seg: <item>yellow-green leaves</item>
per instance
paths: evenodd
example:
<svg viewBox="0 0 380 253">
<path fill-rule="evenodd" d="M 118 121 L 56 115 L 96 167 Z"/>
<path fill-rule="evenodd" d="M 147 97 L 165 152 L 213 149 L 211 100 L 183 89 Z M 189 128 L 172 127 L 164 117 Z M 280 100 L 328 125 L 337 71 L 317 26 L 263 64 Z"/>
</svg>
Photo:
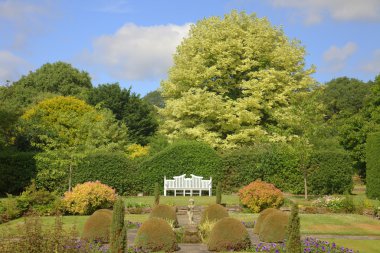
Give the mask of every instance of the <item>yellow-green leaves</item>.
<svg viewBox="0 0 380 253">
<path fill-rule="evenodd" d="M 160 131 L 171 138 L 188 137 L 205 141 L 215 147 L 224 148 L 231 148 L 243 145 L 248 145 L 260 140 L 281 141 L 287 138 L 282 131 L 276 132 L 277 121 L 295 115 L 286 115 L 292 110 L 283 110 L 291 105 L 293 95 L 304 91 L 314 82 L 310 76 L 314 69 L 304 70 L 304 59 L 305 51 L 298 41 L 288 39 L 281 29 L 272 26 L 267 19 L 259 19 L 255 15 L 233 12 L 223 18 L 213 17 L 199 21 L 196 25 L 192 26 L 189 37 L 182 42 L 174 56 L 174 65 L 169 71 L 169 78 L 161 83 L 162 93 L 166 100 L 166 107 L 159 111 L 166 120 Z"/>
</svg>

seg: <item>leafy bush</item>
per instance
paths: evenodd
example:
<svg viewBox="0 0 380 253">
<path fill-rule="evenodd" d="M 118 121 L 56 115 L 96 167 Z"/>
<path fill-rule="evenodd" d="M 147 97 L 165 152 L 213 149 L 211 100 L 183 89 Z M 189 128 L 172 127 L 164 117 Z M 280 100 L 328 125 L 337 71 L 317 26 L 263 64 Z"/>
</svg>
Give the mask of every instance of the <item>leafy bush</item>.
<svg viewBox="0 0 380 253">
<path fill-rule="evenodd" d="M 268 215 L 267 215 L 262 224 L 260 228 L 259 237 L 260 240 L 264 242 L 280 242 L 284 241 L 286 234 L 288 223 L 289 218 L 288 215 L 281 211 L 275 211 L 277 212 L 272 212 Z"/>
<path fill-rule="evenodd" d="M 136 193 L 135 188 L 135 174 L 137 170 L 136 166 L 133 162 L 129 160 L 125 154 L 116 152 L 107 152 L 103 153 L 96 153 L 88 155 L 73 171 L 73 185 L 90 181 L 95 181 L 97 180 L 112 187 L 120 194 L 132 194 Z"/>
<path fill-rule="evenodd" d="M 249 235 L 247 230 L 243 224 L 238 220 L 234 218 L 229 217 L 225 217 L 217 222 L 213 228 L 210 234 L 208 242 L 208 250 L 213 251 L 231 251 L 229 250 L 237 251 L 247 249 L 251 244 Z"/>
<path fill-rule="evenodd" d="M 234 191 L 248 184 L 254 180 L 261 179 L 267 182 L 275 184 L 280 190 L 296 193 L 301 193 L 303 190 L 303 181 L 301 172 L 299 170 L 299 164 L 297 153 L 298 151 L 287 145 L 283 144 L 262 144 L 255 148 L 234 150 L 224 153 L 222 156 L 223 161 L 222 174 L 223 189 L 226 191 Z"/>
<path fill-rule="evenodd" d="M 229 216 L 229 215 L 226 209 L 222 206 L 218 204 L 211 204 L 202 212 L 201 221 L 200 223 L 202 224 L 207 221 L 211 222 L 215 222 L 221 219 Z"/>
<path fill-rule="evenodd" d="M 19 205 L 18 200 L 17 202 L 17 197 L 11 196 L 13 195 L 8 195 L 6 199 L 2 201 L 0 211 L 0 218 L 2 222 L 0 223 L 3 223 L 19 217 L 25 212 L 25 209 L 22 209 Z"/>
<path fill-rule="evenodd" d="M 75 186 L 71 192 L 67 192 L 64 194 L 63 203 L 67 211 L 73 214 L 92 214 L 95 210 L 103 208 L 108 208 L 112 207 L 116 199 L 115 190 L 108 186 L 99 182 L 98 180 L 94 182 L 87 182 L 83 184 L 79 184 Z"/>
<path fill-rule="evenodd" d="M 134 244 L 135 247 L 143 252 L 151 252 L 158 251 L 162 250 L 166 252 L 171 252 L 176 250 L 177 248 L 176 236 L 169 224 L 165 220 L 158 218 L 150 218 L 142 224 L 137 233 Z"/>
<path fill-rule="evenodd" d="M 133 159 L 143 157 L 149 154 L 149 146 L 142 146 L 139 144 L 132 144 L 127 147 L 127 149 L 129 158 L 133 160 Z"/>
<path fill-rule="evenodd" d="M 373 199 L 380 198 L 380 155 L 379 157 L 380 149 L 380 132 L 376 132 L 368 135 L 367 139 L 366 150 L 367 169 L 366 180 L 366 193 L 368 197 Z"/>
<path fill-rule="evenodd" d="M 170 222 L 171 223 L 173 223 L 173 226 L 176 227 L 178 226 L 178 222 L 176 214 L 175 207 L 172 207 L 168 205 L 160 204 L 158 205 L 156 205 L 152 210 L 150 214 L 150 218 L 160 218 Z"/>
<path fill-rule="evenodd" d="M 21 193 L 26 186 L 30 184 L 31 179 L 35 178 L 36 172 L 36 163 L 34 159 L 35 153 L 31 152 L 14 152 L 9 151 L 5 152 L 0 152 L 0 196 L 5 196 L 6 193 L 11 194 L 17 194 Z"/>
<path fill-rule="evenodd" d="M 337 151 L 320 151 L 314 153 L 311 158 L 311 167 L 313 170 L 308 179 L 310 193 L 321 195 L 337 194 L 341 194 L 345 192 L 351 192 L 353 186 L 353 182 L 352 177 L 353 173 L 352 164 L 349 155 L 345 153 Z"/>
<path fill-rule="evenodd" d="M 194 141 L 178 141 L 164 149 L 164 150 L 145 160 L 139 165 L 139 190 L 147 193 L 152 194 L 155 182 L 159 182 L 159 185 L 163 185 L 164 176 L 169 178 L 184 174 L 194 174 L 207 178 L 211 176 L 216 180 L 219 176 L 219 170 L 221 166 L 221 159 L 214 149 L 206 144 Z"/>
<path fill-rule="evenodd" d="M 209 236 L 213 228 L 217 221 L 213 221 L 205 220 L 202 224 L 201 222 L 198 226 L 198 229 L 199 235 L 203 243 L 207 243 Z"/>
<path fill-rule="evenodd" d="M 267 208 L 272 207 L 278 207 L 282 205 L 284 201 L 283 193 L 272 184 L 267 183 L 260 180 L 256 180 L 243 188 L 239 190 L 239 197 L 242 204 L 248 207 L 251 211 L 256 213 Z"/>
<path fill-rule="evenodd" d="M 88 241 L 93 241 L 105 243 L 110 241 L 110 230 L 112 222 L 112 211 L 108 209 L 102 209 L 95 211 L 86 221 L 84 225 L 82 236 L 82 239 Z"/>
<path fill-rule="evenodd" d="M 253 228 L 253 233 L 258 234 L 259 234 L 262 224 L 266 217 L 270 214 L 274 212 L 280 211 L 278 209 L 272 208 L 268 208 L 262 211 L 261 211 L 259 216 L 255 223 L 254 230 Z"/>
</svg>

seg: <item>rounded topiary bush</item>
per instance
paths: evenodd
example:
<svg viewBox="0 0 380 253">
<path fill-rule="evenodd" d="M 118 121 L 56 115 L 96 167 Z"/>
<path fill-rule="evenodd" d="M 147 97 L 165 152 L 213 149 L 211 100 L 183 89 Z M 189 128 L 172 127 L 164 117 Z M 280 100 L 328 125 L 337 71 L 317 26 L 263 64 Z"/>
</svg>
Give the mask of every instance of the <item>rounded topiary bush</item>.
<svg viewBox="0 0 380 253">
<path fill-rule="evenodd" d="M 176 227 L 178 226 L 178 221 L 177 219 L 175 207 L 169 206 L 170 205 L 158 204 L 160 205 L 156 205 L 152 210 L 150 214 L 150 218 L 160 218 L 165 220 L 169 222 L 173 222 L 173 226 Z"/>
<path fill-rule="evenodd" d="M 280 242 L 284 241 L 287 229 L 288 223 L 288 219 L 289 221 L 288 215 L 281 211 L 274 211 L 276 212 L 272 212 L 268 215 L 266 217 L 263 221 L 261 227 L 260 225 L 259 237 L 260 241 L 267 242 Z"/>
<path fill-rule="evenodd" d="M 226 209 L 222 206 L 218 204 L 214 204 L 210 205 L 203 211 L 201 219 L 201 224 L 207 221 L 211 222 L 215 222 L 221 219 L 229 216 L 229 215 Z"/>
<path fill-rule="evenodd" d="M 258 218 L 255 223 L 254 230 L 253 228 L 253 233 L 258 234 L 259 234 L 260 230 L 261 227 L 263 222 L 267 216 L 274 212 L 281 212 L 277 209 L 273 208 L 268 208 L 264 210 L 260 213 L 260 214 Z"/>
<path fill-rule="evenodd" d="M 111 225 L 112 221 L 112 211 L 107 209 L 101 209 L 96 211 L 87 219 L 87 220 L 84 226 L 82 237 L 82 239 L 89 241 L 95 241 L 104 243 L 109 242 L 110 230 Z"/>
<path fill-rule="evenodd" d="M 161 251 L 162 250 L 166 252 L 171 252 L 176 250 L 177 248 L 176 236 L 169 224 L 165 220 L 158 218 L 150 218 L 142 224 L 137 233 L 134 244 L 135 247 L 144 252 L 146 251 L 149 252 Z"/>
<path fill-rule="evenodd" d="M 236 251 L 243 250 L 249 247 L 251 242 L 250 243 L 250 238 L 247 230 L 240 220 L 230 217 L 225 217 L 217 222 L 211 231 L 208 242 L 208 250 L 213 251 L 228 251 L 232 250 Z"/>
</svg>

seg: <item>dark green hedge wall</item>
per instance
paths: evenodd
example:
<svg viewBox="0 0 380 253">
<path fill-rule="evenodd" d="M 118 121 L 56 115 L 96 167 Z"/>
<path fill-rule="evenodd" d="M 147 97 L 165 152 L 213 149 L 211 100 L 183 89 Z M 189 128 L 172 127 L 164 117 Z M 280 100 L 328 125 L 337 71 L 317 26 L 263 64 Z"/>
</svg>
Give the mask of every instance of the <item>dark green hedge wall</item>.
<svg viewBox="0 0 380 253">
<path fill-rule="evenodd" d="M 367 164 L 366 179 L 366 193 L 369 198 L 376 199 L 380 199 L 380 132 L 376 132 L 368 135 L 366 145 L 366 160 Z"/>
<path fill-rule="evenodd" d="M 16 195 L 22 192 L 25 187 L 30 184 L 31 179 L 35 178 L 36 172 L 36 164 L 34 158 L 35 152 L 20 152 L 4 151 L 0 153 L 0 195 L 4 196 L 7 193 Z"/>
<path fill-rule="evenodd" d="M 129 160 L 125 154 L 116 152 L 117 153 L 96 153 L 88 155 L 73 171 L 73 185 L 74 185 L 88 181 L 94 181 L 98 180 L 102 183 L 106 184 L 114 188 L 120 194 L 135 194 L 135 183 L 137 168 L 134 162 Z"/>
<path fill-rule="evenodd" d="M 222 165 L 221 159 L 214 149 L 206 144 L 194 141 L 180 141 L 173 144 L 141 163 L 139 167 L 139 191 L 152 194 L 154 187 L 154 185 L 157 181 L 162 189 L 164 176 L 168 178 L 184 174 L 187 174 L 188 178 L 192 174 L 202 176 L 207 180 L 211 175 L 213 179 L 213 188 L 220 177 Z"/>
<path fill-rule="evenodd" d="M 313 153 L 311 160 L 311 166 L 312 172 L 308 178 L 308 182 L 310 193 L 317 194 L 324 194 L 324 195 L 337 193 L 340 194 L 344 193 L 346 191 L 350 192 L 353 187 L 353 182 L 352 178 L 353 174 L 352 162 L 348 154 L 342 151 L 321 151 Z"/>
<path fill-rule="evenodd" d="M 280 144 L 266 145 L 253 149 L 242 149 L 236 150 L 223 154 L 223 177 L 221 181 L 223 182 L 223 189 L 227 191 L 235 191 L 255 180 L 258 179 L 275 184 L 280 190 L 296 193 L 301 193 L 303 190 L 303 183 L 302 175 L 298 168 L 298 160 L 294 149 L 288 146 Z"/>
</svg>

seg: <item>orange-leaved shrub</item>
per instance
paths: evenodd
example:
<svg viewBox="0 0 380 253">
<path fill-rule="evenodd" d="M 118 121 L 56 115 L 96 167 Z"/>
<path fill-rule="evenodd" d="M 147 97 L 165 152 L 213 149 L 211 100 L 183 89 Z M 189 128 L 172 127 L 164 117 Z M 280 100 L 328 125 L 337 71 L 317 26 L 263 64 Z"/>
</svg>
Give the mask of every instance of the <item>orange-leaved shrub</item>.
<svg viewBox="0 0 380 253">
<path fill-rule="evenodd" d="M 282 192 L 272 184 L 259 180 L 257 180 L 239 190 L 239 196 L 241 203 L 249 208 L 253 212 L 257 213 L 264 209 L 272 207 L 276 208 L 282 205 L 284 200 L 284 197 Z"/>
<path fill-rule="evenodd" d="M 76 185 L 71 192 L 65 192 L 63 200 L 63 204 L 67 212 L 74 214 L 80 214 L 82 215 L 87 214 L 91 214 L 95 211 L 99 209 L 103 209 L 112 207 L 116 199 L 116 195 L 115 190 L 108 186 L 98 181 L 93 182 L 84 182 L 86 183 Z"/>
</svg>

